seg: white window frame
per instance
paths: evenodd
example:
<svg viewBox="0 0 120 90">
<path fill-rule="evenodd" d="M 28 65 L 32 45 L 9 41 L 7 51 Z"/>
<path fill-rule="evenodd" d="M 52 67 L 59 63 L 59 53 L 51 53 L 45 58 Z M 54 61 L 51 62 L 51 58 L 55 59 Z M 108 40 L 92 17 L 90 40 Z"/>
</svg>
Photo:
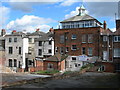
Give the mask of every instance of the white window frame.
<svg viewBox="0 0 120 90">
<path fill-rule="evenodd" d="M 120 42 L 120 40 L 117 38 L 120 38 L 120 36 L 114 36 L 114 42 Z M 115 40 L 116 37 L 117 40 Z"/>
<path fill-rule="evenodd" d="M 72 44 L 71 50 L 77 50 L 77 46 L 76 44 L 76 49 L 73 49 L 73 45 Z"/>
<path fill-rule="evenodd" d="M 114 48 L 114 57 L 120 57 L 120 48 Z M 116 54 L 117 52 L 117 56 Z"/>
<path fill-rule="evenodd" d="M 107 42 L 108 38 L 107 36 L 103 36 L 103 41 L 106 42 Z"/>
</svg>

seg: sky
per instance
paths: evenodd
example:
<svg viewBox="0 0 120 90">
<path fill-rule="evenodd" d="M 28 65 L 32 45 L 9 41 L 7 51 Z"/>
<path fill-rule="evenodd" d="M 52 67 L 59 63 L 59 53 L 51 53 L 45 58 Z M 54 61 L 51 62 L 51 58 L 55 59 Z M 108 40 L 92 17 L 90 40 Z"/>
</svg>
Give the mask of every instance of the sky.
<svg viewBox="0 0 120 90">
<path fill-rule="evenodd" d="M 118 20 L 118 1 L 120 0 L 114 0 L 114 3 L 113 0 L 92 0 L 0 0 L 0 29 L 4 29 L 3 28 L 7 30 L 7 33 L 9 33 L 13 30 L 20 31 L 34 32 L 38 27 L 41 31 L 46 32 L 48 32 L 51 27 L 55 28 L 53 29 L 57 29 L 60 21 L 69 18 L 78 14 L 78 10 L 81 5 L 83 4 L 86 9 L 87 13 L 88 14 L 93 17 L 95 18 L 102 23 L 104 22 L 104 19 L 107 23 L 107 27 L 111 29 L 113 31 L 115 31 L 115 16 Z M 116 12 L 116 17 L 115 15 Z"/>
</svg>

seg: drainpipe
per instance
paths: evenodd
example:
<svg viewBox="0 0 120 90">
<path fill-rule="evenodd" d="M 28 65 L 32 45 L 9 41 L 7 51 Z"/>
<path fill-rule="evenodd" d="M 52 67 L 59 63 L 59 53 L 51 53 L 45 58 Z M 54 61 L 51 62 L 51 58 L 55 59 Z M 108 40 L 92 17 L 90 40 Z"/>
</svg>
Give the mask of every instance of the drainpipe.
<svg viewBox="0 0 120 90">
<path fill-rule="evenodd" d="M 109 33 L 107 34 L 108 38 L 108 49 L 107 47 L 108 55 L 108 60 L 106 61 L 109 61 Z"/>
</svg>

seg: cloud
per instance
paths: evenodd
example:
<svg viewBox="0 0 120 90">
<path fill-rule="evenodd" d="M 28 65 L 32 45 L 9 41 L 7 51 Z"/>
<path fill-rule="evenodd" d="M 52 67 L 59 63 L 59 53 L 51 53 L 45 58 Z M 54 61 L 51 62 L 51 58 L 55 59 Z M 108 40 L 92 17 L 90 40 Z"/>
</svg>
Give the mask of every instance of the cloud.
<svg viewBox="0 0 120 90">
<path fill-rule="evenodd" d="M 116 15 L 114 14 L 118 12 L 118 3 L 116 2 L 88 2 L 86 3 L 89 10 L 90 14 L 91 15 L 99 17 L 113 17 Z M 103 0 L 101 0 L 101 1 L 102 1 Z"/>
<path fill-rule="evenodd" d="M 64 6 L 70 6 L 75 3 L 78 2 L 82 1 L 83 0 L 66 0 L 60 3 L 62 4 L 59 5 Z"/>
<path fill-rule="evenodd" d="M 50 26 L 46 24 L 52 23 L 55 22 L 56 22 L 56 21 L 49 18 L 44 18 L 32 15 L 24 15 L 22 18 L 18 19 L 15 20 L 8 23 L 6 27 L 8 30 L 14 30 L 21 31 L 26 30 L 28 32 L 33 32 L 36 28 L 40 28 L 41 30 L 46 32 L 47 31 L 49 30 Z"/>
<path fill-rule="evenodd" d="M 65 15 L 65 19 L 67 19 L 71 17 L 79 14 L 79 10 L 77 10 L 81 7 L 76 7 L 76 9 L 75 10 L 70 12 L 69 14 Z M 88 14 L 88 11 L 86 9 L 86 14 Z"/>
<path fill-rule="evenodd" d="M 0 28 L 4 28 L 4 26 L 6 22 L 9 18 L 10 8 L 3 6 L 1 6 L 0 9 Z"/>
<path fill-rule="evenodd" d="M 116 28 L 110 28 L 111 31 L 114 32 L 116 31 Z"/>
<path fill-rule="evenodd" d="M 32 7 L 35 5 L 48 4 L 52 4 L 57 3 L 61 1 L 64 1 L 62 0 L 28 0 L 30 1 L 26 0 L 9 0 L 9 4 L 11 5 L 12 9 L 17 10 L 19 10 L 27 13 L 32 12 L 33 7 L 32 9 Z"/>
</svg>

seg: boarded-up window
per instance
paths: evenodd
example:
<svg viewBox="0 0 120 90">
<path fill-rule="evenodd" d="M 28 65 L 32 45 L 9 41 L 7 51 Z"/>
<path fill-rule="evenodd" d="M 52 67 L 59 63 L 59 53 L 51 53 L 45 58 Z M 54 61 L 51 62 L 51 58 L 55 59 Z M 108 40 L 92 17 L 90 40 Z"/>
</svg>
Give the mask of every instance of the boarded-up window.
<svg viewBox="0 0 120 90">
<path fill-rule="evenodd" d="M 88 36 L 88 43 L 92 43 L 93 41 L 93 36 L 94 35 L 90 34 Z"/>
<path fill-rule="evenodd" d="M 87 35 L 83 34 L 85 35 L 82 35 L 82 43 L 86 43 L 86 41 Z"/>
</svg>

